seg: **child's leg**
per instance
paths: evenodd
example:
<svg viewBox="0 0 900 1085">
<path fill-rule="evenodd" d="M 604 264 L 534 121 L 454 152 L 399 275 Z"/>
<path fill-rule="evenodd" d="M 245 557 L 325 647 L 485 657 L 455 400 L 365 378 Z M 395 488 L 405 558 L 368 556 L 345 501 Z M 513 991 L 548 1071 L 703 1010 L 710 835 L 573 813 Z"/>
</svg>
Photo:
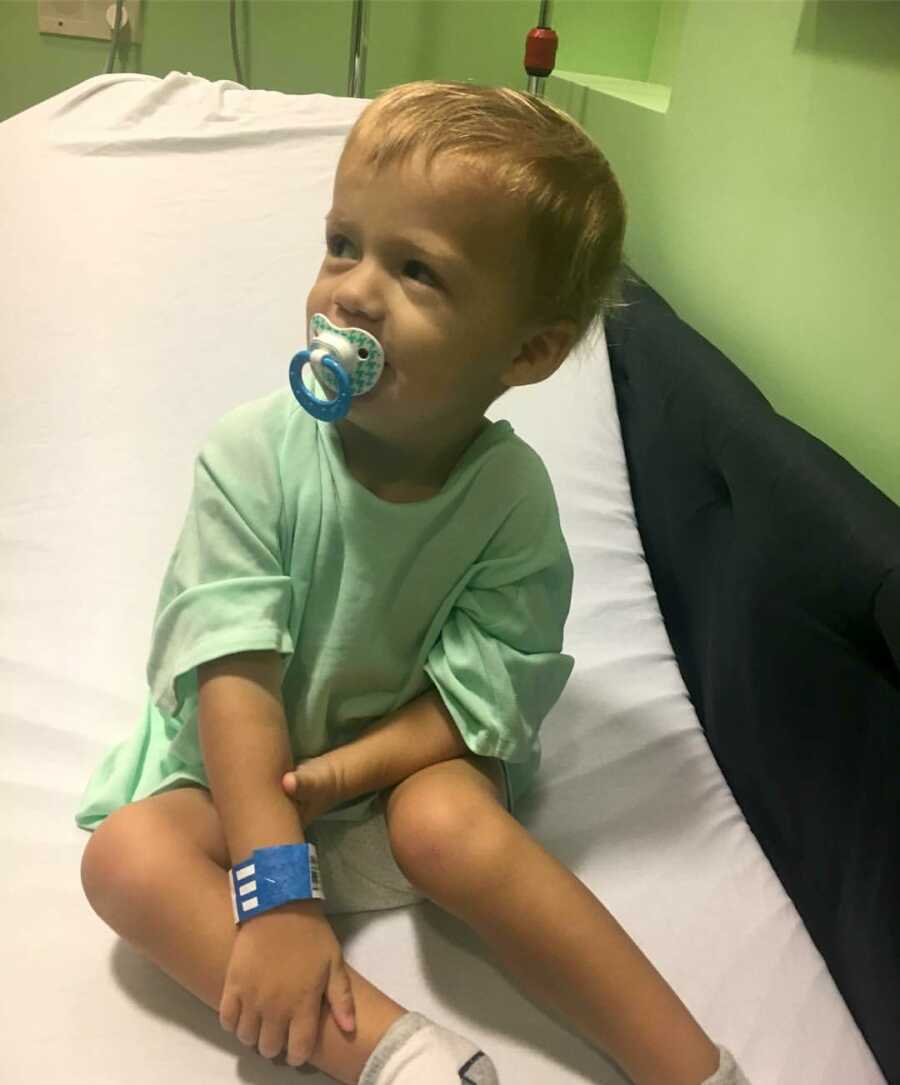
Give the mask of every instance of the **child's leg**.
<svg viewBox="0 0 900 1085">
<path fill-rule="evenodd" d="M 92 908 L 119 934 L 187 990 L 217 1012 L 237 928 L 234 924 L 226 868 L 229 862 L 225 841 L 214 805 L 203 788 L 187 787 L 156 795 L 119 809 L 102 823 L 87 844 L 82 864 L 82 881 Z M 356 1029 L 351 1035 L 340 1031 L 324 1001 L 318 1040 L 309 1062 L 340 1082 L 355 1085 L 368 1058 L 390 1026 L 407 1011 L 348 966 L 356 1012 Z"/>
<path fill-rule="evenodd" d="M 590 1043 L 615 1059 L 636 1085 L 699 1085 L 717 1072 L 720 1051 L 646 957 L 598 899 L 573 873 L 545 850 L 500 804 L 498 791 L 469 758 L 459 758 L 421 770 L 392 789 L 387 800 L 387 820 L 395 858 L 409 881 L 438 905 L 470 926 L 493 950 L 503 967 L 540 1006 L 558 1014 Z"/>
</svg>

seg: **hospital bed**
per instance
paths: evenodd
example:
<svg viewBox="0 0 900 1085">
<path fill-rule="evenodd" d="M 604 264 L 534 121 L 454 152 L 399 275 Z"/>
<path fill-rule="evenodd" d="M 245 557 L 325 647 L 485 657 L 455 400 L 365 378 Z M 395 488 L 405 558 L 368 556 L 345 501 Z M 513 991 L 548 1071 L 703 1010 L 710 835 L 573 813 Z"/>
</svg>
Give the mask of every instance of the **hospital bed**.
<svg viewBox="0 0 900 1085">
<path fill-rule="evenodd" d="M 544 760 L 538 783 L 520 811 L 525 826 L 609 907 L 715 1040 L 731 1048 L 755 1085 L 879 1085 L 900 1082 L 900 817 L 900 510 L 833 452 L 776 414 L 749 381 L 632 271 L 625 291 L 629 305 L 607 323 L 606 342 L 577 352 L 546 384 L 512 391 L 492 409 L 542 454 L 554 482 L 577 576 L 564 649 L 577 660 L 569 686 L 543 726 Z M 0 1013 L 0 1080 L 15 1085 L 142 1085 L 167 1081 L 272 1083 L 294 1080 L 295 1071 L 264 1059 L 221 1030 L 215 1015 L 124 944 L 93 914 L 80 889 L 79 862 L 87 838 L 72 819 L 87 778 L 108 746 L 129 734 L 144 703 L 144 670 L 157 591 L 188 502 L 194 456 L 213 422 L 231 407 L 284 386 L 291 356 L 305 344 L 304 303 L 323 253 L 323 222 L 340 145 L 365 100 L 261 91 L 173 72 L 163 79 L 127 73 L 95 77 L 0 124 L 0 244 L 5 266 L 0 317 L 3 469 L 0 477 L 2 740 L 0 776 L 4 1009 Z M 332 918 L 348 962 L 395 999 L 475 1038 L 491 1054 L 506 1085 L 623 1085 L 617 1067 L 521 994 L 465 926 L 429 904 Z"/>
</svg>

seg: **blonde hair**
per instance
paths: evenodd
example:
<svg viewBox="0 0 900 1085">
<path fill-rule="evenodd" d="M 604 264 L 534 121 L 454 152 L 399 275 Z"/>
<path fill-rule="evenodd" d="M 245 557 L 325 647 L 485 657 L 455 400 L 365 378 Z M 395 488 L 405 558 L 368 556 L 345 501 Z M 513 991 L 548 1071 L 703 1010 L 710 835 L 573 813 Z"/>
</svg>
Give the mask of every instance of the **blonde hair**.
<svg viewBox="0 0 900 1085">
<path fill-rule="evenodd" d="M 358 117 L 345 146 L 363 149 L 368 164 L 376 168 L 406 159 L 417 150 L 424 152 L 427 169 L 438 155 L 452 154 L 469 160 L 504 199 L 518 202 L 525 216 L 526 237 L 531 259 L 531 287 L 523 308 L 531 320 L 548 324 L 567 317 L 576 323 L 576 346 L 609 311 L 623 307 L 622 286 L 625 277 L 622 252 L 627 213 L 623 195 L 607 160 L 585 131 L 566 113 L 534 95 L 512 89 L 455 82 L 418 81 L 390 88 L 374 99 Z"/>
</svg>

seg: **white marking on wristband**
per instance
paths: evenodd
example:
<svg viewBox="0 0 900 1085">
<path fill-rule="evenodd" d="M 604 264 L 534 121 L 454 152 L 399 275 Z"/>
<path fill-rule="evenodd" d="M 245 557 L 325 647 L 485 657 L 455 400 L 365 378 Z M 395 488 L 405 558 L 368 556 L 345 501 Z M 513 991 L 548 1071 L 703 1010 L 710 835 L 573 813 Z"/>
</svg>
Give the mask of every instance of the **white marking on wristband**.
<svg viewBox="0 0 900 1085">
<path fill-rule="evenodd" d="M 257 888 L 257 884 L 256 879 L 240 886 L 239 891 L 240 895 L 244 896 L 249 893 L 255 892 Z"/>
<path fill-rule="evenodd" d="M 235 872 L 235 876 L 238 881 L 242 880 L 255 874 L 255 864 L 250 863 Z"/>
<path fill-rule="evenodd" d="M 258 897 L 254 897 L 241 902 L 241 909 L 244 911 L 249 911 L 256 908 L 259 902 Z"/>
</svg>

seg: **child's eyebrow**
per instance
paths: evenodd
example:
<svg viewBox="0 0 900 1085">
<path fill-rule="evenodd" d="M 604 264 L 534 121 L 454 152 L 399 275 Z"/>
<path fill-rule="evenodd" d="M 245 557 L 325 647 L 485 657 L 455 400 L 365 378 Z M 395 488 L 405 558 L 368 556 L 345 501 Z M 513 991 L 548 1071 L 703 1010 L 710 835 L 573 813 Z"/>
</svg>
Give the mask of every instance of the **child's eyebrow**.
<svg viewBox="0 0 900 1085">
<path fill-rule="evenodd" d="M 467 268 L 468 262 L 465 257 L 453 250 L 428 248 L 416 242 L 410 237 L 398 236 L 390 242 L 396 247 L 402 247 L 413 251 L 418 255 L 437 264 L 446 266 L 450 271 L 461 273 Z M 330 213 L 325 216 L 326 226 L 331 229 L 353 229 L 353 223 L 338 214 Z"/>
</svg>

